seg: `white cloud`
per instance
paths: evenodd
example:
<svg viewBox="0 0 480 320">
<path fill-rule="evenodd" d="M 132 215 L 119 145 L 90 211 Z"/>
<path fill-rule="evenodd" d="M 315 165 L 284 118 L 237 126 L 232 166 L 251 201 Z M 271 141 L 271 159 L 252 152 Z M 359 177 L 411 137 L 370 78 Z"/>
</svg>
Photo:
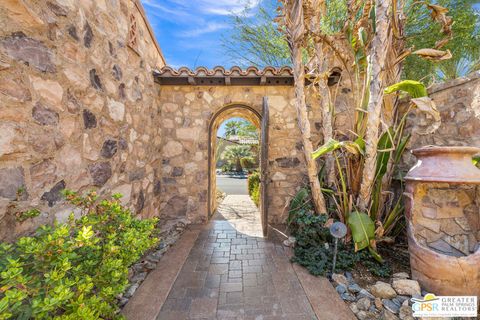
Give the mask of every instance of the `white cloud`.
<svg viewBox="0 0 480 320">
<path fill-rule="evenodd" d="M 206 13 L 216 15 L 229 15 L 233 13 L 237 14 L 243 11 L 247 7 L 251 8 L 255 8 L 259 4 L 261 0 L 199 0 L 196 5 L 198 9 Z"/>
<path fill-rule="evenodd" d="M 229 28 L 229 25 L 224 23 L 210 22 L 208 22 L 204 25 L 200 27 L 202 28 L 197 28 L 189 30 L 184 31 L 180 33 L 179 34 L 180 37 L 188 38 L 189 37 L 194 37 L 205 34 L 213 32 L 224 29 Z"/>
</svg>

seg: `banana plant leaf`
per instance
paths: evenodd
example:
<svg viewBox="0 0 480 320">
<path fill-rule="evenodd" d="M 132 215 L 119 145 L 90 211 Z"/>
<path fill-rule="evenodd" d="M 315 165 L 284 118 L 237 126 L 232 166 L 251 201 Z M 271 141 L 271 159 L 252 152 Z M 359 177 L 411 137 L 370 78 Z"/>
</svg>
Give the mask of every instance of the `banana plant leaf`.
<svg viewBox="0 0 480 320">
<path fill-rule="evenodd" d="M 329 140 L 312 153 L 312 159 L 316 159 L 326 154 L 334 151 L 338 149 L 343 148 L 349 152 L 353 154 L 364 154 L 365 147 L 365 143 L 362 138 L 358 138 L 354 141 L 338 141 L 334 139 Z"/>
<path fill-rule="evenodd" d="M 376 167 L 375 176 L 377 180 L 382 179 L 385 174 L 387 170 L 388 163 L 391 155 L 393 143 L 394 130 L 391 128 L 389 128 L 388 131 L 384 132 L 381 136 L 377 144 L 377 162 Z"/>
<path fill-rule="evenodd" d="M 400 82 L 399 82 L 388 87 L 384 90 L 385 95 L 386 94 L 390 94 L 398 91 L 402 91 L 406 92 L 413 98 L 418 98 L 425 97 L 428 95 L 427 90 L 424 84 L 420 82 L 412 80 L 405 80 Z"/>
<path fill-rule="evenodd" d="M 374 222 L 367 214 L 356 211 L 350 213 L 347 222 L 350 229 L 352 233 L 352 237 L 354 241 L 355 249 L 356 252 L 363 249 L 367 248 L 371 252 L 375 252 L 375 254 L 371 254 L 379 261 L 381 261 L 381 258 L 375 250 L 376 245 L 375 240 L 375 226 Z"/>
<path fill-rule="evenodd" d="M 395 164 L 398 164 L 401 158 L 410 139 L 411 135 L 410 134 L 401 138 L 400 142 L 396 148 L 395 152 L 394 161 Z"/>
</svg>

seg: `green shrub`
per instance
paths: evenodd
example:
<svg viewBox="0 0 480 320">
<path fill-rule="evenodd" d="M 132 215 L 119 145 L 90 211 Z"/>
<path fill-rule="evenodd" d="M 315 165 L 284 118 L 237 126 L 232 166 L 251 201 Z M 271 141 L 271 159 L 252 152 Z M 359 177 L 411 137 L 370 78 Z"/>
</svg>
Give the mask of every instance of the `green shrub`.
<svg viewBox="0 0 480 320">
<path fill-rule="evenodd" d="M 260 173 L 258 172 L 252 172 L 248 177 L 248 192 L 250 196 L 253 201 L 257 206 L 259 205 L 260 195 Z"/>
<path fill-rule="evenodd" d="M 124 292 L 128 284 L 128 268 L 142 256 L 144 252 L 155 245 L 158 239 L 155 233 L 156 219 L 139 220 L 119 204 L 117 195 L 110 201 L 105 200 L 98 202 L 96 194 L 92 192 L 83 198 L 71 192 L 66 192 L 67 200 L 83 209 L 85 215 L 75 221 L 72 213 L 67 223 L 39 227 L 33 236 L 20 238 L 14 244 L 0 243 L 0 319 L 108 319 L 121 318 L 117 304 L 116 296 Z"/>
<path fill-rule="evenodd" d="M 325 226 L 328 216 L 324 214 L 316 215 L 313 208 L 308 188 L 301 188 L 290 202 L 289 216 L 287 221 L 289 229 L 292 235 L 296 237 L 296 244 L 294 248 L 294 255 L 292 261 L 302 265 L 314 275 L 325 275 L 332 271 L 333 263 L 334 240 L 330 233 L 329 229 Z M 383 277 L 388 277 L 391 272 L 390 266 L 386 263 L 380 263 L 373 258 L 368 251 L 364 250 L 355 253 L 352 243 L 343 244 L 340 240 L 338 247 L 337 261 L 335 271 L 345 271 L 352 270 L 359 263 L 368 269 L 369 272 L 376 276 Z"/>
</svg>

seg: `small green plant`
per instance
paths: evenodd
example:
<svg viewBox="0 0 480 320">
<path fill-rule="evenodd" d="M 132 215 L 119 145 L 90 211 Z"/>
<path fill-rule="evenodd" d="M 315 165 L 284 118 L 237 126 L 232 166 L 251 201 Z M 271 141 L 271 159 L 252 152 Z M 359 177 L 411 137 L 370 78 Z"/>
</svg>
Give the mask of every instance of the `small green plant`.
<svg viewBox="0 0 480 320">
<path fill-rule="evenodd" d="M 259 205 L 260 197 L 260 174 L 258 171 L 251 173 L 248 177 L 248 192 L 253 201 L 257 206 Z"/>
<path fill-rule="evenodd" d="M 289 215 L 287 220 L 290 232 L 296 239 L 296 244 L 294 248 L 294 256 L 292 260 L 308 269 L 314 275 L 324 275 L 332 271 L 333 263 L 333 239 L 328 228 L 326 226 L 328 218 L 327 214 L 316 215 L 310 197 L 308 188 L 301 188 L 294 197 L 290 203 Z M 387 277 L 391 272 L 390 267 L 387 263 L 376 261 L 369 251 L 363 250 L 356 252 L 353 244 L 340 242 L 338 249 L 336 271 L 345 271 L 352 270 L 359 263 L 368 269 L 374 276 Z M 368 237 L 365 246 L 368 247 Z M 363 236 L 359 234 L 359 238 Z"/>
<path fill-rule="evenodd" d="M 19 213 L 16 219 L 20 222 L 26 221 L 28 219 L 36 217 L 40 215 L 41 213 L 38 209 L 34 208 L 35 209 L 32 209 Z"/>
<path fill-rule="evenodd" d="M 75 221 L 72 213 L 67 223 L 39 227 L 33 236 L 20 238 L 14 244 L 0 243 L 0 319 L 110 319 L 121 318 L 115 297 L 124 292 L 128 284 L 128 268 L 141 257 L 143 253 L 156 244 L 158 240 L 155 231 L 156 219 L 137 219 L 116 200 L 99 200 L 94 191 L 82 196 L 70 191 L 65 191 L 67 200 L 81 208 L 86 215 Z"/>
</svg>

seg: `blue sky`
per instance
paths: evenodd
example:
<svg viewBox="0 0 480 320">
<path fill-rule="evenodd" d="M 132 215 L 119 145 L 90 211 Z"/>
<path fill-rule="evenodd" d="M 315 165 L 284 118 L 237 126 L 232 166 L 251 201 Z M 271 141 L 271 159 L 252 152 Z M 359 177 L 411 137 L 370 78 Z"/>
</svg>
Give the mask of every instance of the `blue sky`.
<svg viewBox="0 0 480 320">
<path fill-rule="evenodd" d="M 221 35 L 227 36 L 230 29 L 229 17 L 231 13 L 238 13 L 243 11 L 246 5 L 255 8 L 263 0 L 141 0 L 145 8 L 148 17 L 168 64 L 173 67 L 186 66 L 192 68 L 200 66 L 205 66 L 211 68 L 217 65 L 231 66 L 231 61 L 226 57 L 221 45 Z"/>
</svg>

